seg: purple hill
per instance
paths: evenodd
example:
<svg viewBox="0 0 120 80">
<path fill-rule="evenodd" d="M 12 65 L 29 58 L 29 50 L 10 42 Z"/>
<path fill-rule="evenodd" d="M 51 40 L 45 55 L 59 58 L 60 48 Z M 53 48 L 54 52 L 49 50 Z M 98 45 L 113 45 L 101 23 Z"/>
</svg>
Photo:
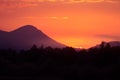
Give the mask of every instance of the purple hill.
<svg viewBox="0 0 120 80">
<path fill-rule="evenodd" d="M 27 25 L 22 27 L 21 27 L 15 30 L 10 32 L 0 31 L 0 49 L 6 49 L 10 48 L 15 49 L 20 49 L 18 50 L 23 49 L 28 49 L 32 47 L 33 45 L 37 45 L 38 47 L 42 46 L 47 47 L 49 46 L 53 48 L 62 48 L 66 46 L 62 44 L 58 42 L 57 42 L 49 37 L 41 31 L 39 30 L 35 27 L 31 25 Z"/>
</svg>

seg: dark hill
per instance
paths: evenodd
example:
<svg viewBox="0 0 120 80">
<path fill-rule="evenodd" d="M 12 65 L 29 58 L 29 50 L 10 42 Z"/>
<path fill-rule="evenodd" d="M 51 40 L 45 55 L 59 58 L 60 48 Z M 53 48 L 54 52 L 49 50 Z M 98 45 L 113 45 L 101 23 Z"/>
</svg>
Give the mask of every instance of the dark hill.
<svg viewBox="0 0 120 80">
<path fill-rule="evenodd" d="M 31 48 L 31 46 L 35 44 L 36 45 L 39 47 L 42 45 L 42 46 L 47 47 L 49 46 L 53 48 L 62 48 L 66 46 L 62 44 L 57 42 L 49 37 L 41 31 L 39 30 L 35 27 L 31 25 L 27 25 L 22 27 L 21 27 L 13 31 L 9 32 L 0 31 L 0 49 L 6 49 L 10 48 L 17 49 L 27 49 Z"/>
</svg>

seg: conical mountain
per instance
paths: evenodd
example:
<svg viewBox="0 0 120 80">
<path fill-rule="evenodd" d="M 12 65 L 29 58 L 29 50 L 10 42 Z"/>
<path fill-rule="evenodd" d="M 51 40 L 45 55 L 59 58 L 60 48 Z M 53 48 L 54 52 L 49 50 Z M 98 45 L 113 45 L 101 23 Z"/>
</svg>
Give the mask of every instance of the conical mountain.
<svg viewBox="0 0 120 80">
<path fill-rule="evenodd" d="M 31 25 L 25 25 L 27 26 L 23 26 L 13 31 L 9 32 L 4 32 L 7 34 L 3 35 L 0 35 L 0 49 L 9 49 L 7 48 L 20 49 L 18 50 L 23 49 L 28 49 L 32 47 L 32 45 L 37 45 L 38 47 L 42 46 L 47 47 L 49 46 L 53 48 L 62 48 L 66 46 L 62 44 L 58 42 L 57 42 L 49 37 L 41 31 L 39 30 L 35 27 Z"/>
</svg>

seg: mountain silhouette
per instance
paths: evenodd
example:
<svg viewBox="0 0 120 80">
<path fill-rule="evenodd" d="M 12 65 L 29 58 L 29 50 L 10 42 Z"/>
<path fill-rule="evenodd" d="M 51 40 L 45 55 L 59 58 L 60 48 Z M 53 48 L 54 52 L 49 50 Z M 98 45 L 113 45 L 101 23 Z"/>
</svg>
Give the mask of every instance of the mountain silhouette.
<svg viewBox="0 0 120 80">
<path fill-rule="evenodd" d="M 107 42 L 104 44 L 108 43 L 111 44 L 109 45 L 113 47 L 120 46 L 120 41 L 109 41 L 111 42 Z"/>
<path fill-rule="evenodd" d="M 0 31 L 0 49 L 6 49 L 10 48 L 15 49 L 28 49 L 32 47 L 33 45 L 37 45 L 38 47 L 42 46 L 47 47 L 49 46 L 53 48 L 62 48 L 66 46 L 62 44 L 57 42 L 49 37 L 41 31 L 39 30 L 35 27 L 31 25 L 26 25 L 24 26 L 19 28 L 15 30 L 10 32 Z"/>
<path fill-rule="evenodd" d="M 105 47 L 106 46 L 107 46 L 108 43 L 111 47 L 120 47 L 120 41 L 111 41 L 109 42 L 103 42 Z M 99 44 L 93 47 L 91 48 L 99 48 L 101 44 Z"/>
</svg>

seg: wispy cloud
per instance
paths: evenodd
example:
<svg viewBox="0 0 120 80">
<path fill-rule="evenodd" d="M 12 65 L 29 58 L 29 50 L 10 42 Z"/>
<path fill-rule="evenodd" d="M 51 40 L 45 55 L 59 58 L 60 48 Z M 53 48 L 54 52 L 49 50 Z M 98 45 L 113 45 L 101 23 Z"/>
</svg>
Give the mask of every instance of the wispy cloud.
<svg viewBox="0 0 120 80">
<path fill-rule="evenodd" d="M 45 16 L 47 17 L 34 16 L 25 16 L 21 18 L 30 19 L 49 19 L 62 20 L 66 20 L 70 18 L 67 16 L 57 17 L 59 16 L 47 16 L 49 17 Z"/>
<path fill-rule="evenodd" d="M 115 40 L 120 40 L 120 36 L 111 35 L 101 34 L 100 35 L 96 35 L 97 37 L 110 39 Z"/>
<path fill-rule="evenodd" d="M 9 9 L 20 8 L 29 7 L 33 7 L 38 5 L 38 4 L 30 2 L 27 1 L 27 2 L 23 0 L 18 0 L 20 1 L 16 0 L 0 0 L 0 10 Z M 30 0 L 30 1 L 31 1 L 32 0 Z"/>
<path fill-rule="evenodd" d="M 67 3 L 99 3 L 103 2 L 110 3 L 116 3 L 120 2 L 119 0 L 68 0 Z"/>
<path fill-rule="evenodd" d="M 49 17 L 47 18 L 54 19 L 65 20 L 69 19 L 69 17 L 65 16 L 61 17 L 53 16 L 54 17 Z"/>
<path fill-rule="evenodd" d="M 88 11 L 88 12 L 90 11 L 94 13 L 95 11 L 97 12 L 101 12 L 109 14 L 114 14 L 114 13 L 119 15 L 120 14 L 120 10 L 119 9 L 120 5 L 119 0 L 0 0 L 0 13 L 1 11 L 0 16 L 3 13 L 5 15 L 4 13 L 9 13 L 7 14 L 12 13 L 17 15 L 18 14 L 22 15 L 20 14 L 24 13 L 24 15 L 32 16 L 32 13 L 37 14 L 35 15 L 49 16 L 49 15 L 54 17 L 50 19 L 57 19 L 59 18 L 55 15 L 50 15 L 52 14 L 56 14 L 56 13 L 60 15 L 64 14 L 68 16 L 74 13 L 77 14 L 81 14 L 83 11 L 83 13 Z M 112 4 L 104 3 L 99 3 L 103 1 L 110 2 L 110 3 L 113 2 L 119 2 L 117 3 Z M 68 19 L 68 17 L 64 17 L 63 15 L 62 19 Z M 97 3 L 91 4 L 92 1 Z M 68 2 L 72 2 L 70 4 L 66 3 Z M 85 6 L 84 4 L 85 2 Z M 21 11 L 23 12 L 20 12 Z M 55 18 L 56 17 L 58 18 Z"/>
</svg>

